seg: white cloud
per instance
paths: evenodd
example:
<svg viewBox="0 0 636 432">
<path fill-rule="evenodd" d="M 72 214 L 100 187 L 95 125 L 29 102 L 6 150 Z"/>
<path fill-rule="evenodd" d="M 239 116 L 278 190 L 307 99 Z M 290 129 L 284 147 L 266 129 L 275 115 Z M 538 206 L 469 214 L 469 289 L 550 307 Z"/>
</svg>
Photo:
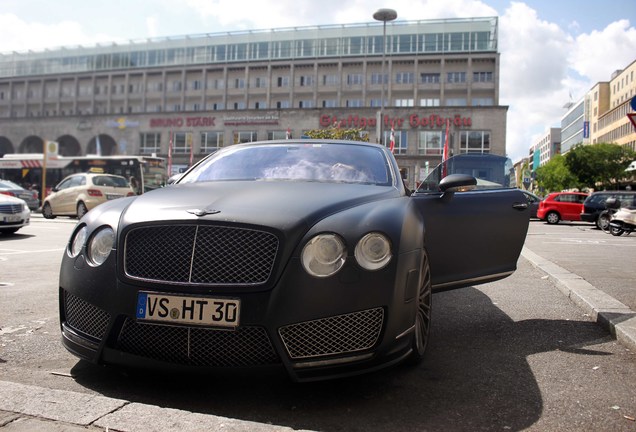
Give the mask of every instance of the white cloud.
<svg viewBox="0 0 636 432">
<path fill-rule="evenodd" d="M 86 46 L 92 46 L 98 43 L 112 42 L 116 39 L 105 34 L 95 33 L 87 33 L 80 23 L 68 20 L 50 24 L 45 24 L 37 22 L 27 22 L 12 14 L 0 14 L 0 52 L 6 53 L 12 51 L 20 52 L 33 51 L 39 51 L 49 48 Z"/>
<path fill-rule="evenodd" d="M 601 81 L 609 81 L 612 72 L 624 68 L 636 59 L 636 28 L 630 26 L 629 20 L 621 20 L 608 25 L 605 29 L 578 36 L 576 40 L 576 45 L 568 57 L 573 69 L 594 83 Z"/>
<path fill-rule="evenodd" d="M 608 81 L 615 70 L 624 68 L 636 59 L 636 29 L 625 20 L 614 22 L 602 30 L 580 35 L 575 38 L 569 33 L 555 24 L 539 19 L 535 10 L 522 3 L 513 2 L 500 19 L 500 49 L 501 55 L 500 104 L 510 106 L 507 121 L 507 153 L 515 161 L 528 155 L 530 146 L 552 127 L 560 127 L 561 118 L 566 112 L 564 105 L 571 100 L 577 102 L 598 81 Z"/>
</svg>

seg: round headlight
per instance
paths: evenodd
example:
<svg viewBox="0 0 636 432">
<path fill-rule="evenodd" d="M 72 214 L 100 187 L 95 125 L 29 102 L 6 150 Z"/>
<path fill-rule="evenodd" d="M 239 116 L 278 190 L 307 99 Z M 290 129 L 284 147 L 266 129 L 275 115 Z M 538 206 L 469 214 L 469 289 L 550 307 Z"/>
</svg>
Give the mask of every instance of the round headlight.
<svg viewBox="0 0 636 432">
<path fill-rule="evenodd" d="M 114 231 L 109 227 L 105 227 L 98 230 L 90 239 L 88 245 L 88 254 L 91 262 L 96 265 L 100 265 L 106 261 L 114 245 Z"/>
<path fill-rule="evenodd" d="M 346 248 L 344 243 L 336 234 L 320 234 L 311 239 L 304 247 L 302 253 L 302 264 L 306 271 L 313 276 L 320 277 L 327 277 L 337 272 L 344 264 L 346 257 Z"/>
<path fill-rule="evenodd" d="M 83 226 L 80 230 L 76 232 L 72 240 L 69 252 L 70 252 L 71 257 L 75 257 L 79 255 L 85 242 L 87 235 L 87 227 Z"/>
<path fill-rule="evenodd" d="M 390 242 L 386 236 L 380 233 L 374 232 L 365 235 L 357 244 L 354 253 L 356 259 L 360 266 L 361 266 L 367 270 L 377 270 L 382 268 L 390 261 L 392 256 L 391 251 L 391 246 Z"/>
</svg>

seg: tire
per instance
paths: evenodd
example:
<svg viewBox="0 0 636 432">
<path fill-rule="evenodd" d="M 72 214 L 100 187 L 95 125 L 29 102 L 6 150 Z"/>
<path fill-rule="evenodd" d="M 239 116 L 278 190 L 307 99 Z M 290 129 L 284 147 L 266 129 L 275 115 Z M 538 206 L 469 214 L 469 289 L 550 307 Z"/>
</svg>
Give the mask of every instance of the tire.
<svg viewBox="0 0 636 432">
<path fill-rule="evenodd" d="M 1 233 L 5 235 L 12 235 L 18 231 L 20 229 L 18 228 L 10 228 L 8 229 L 4 229 L 0 230 L 0 234 Z"/>
<path fill-rule="evenodd" d="M 52 209 L 49 203 L 48 202 L 44 204 L 42 208 L 42 214 L 45 219 L 54 219 L 56 216 L 53 214 Z"/>
<path fill-rule="evenodd" d="M 621 228 L 610 227 L 609 229 L 610 233 L 614 236 L 620 236 L 624 234 L 625 232 L 626 231 Z"/>
<path fill-rule="evenodd" d="M 417 301 L 417 309 L 415 319 L 415 327 L 412 340 L 412 351 L 408 359 L 408 363 L 414 365 L 419 363 L 424 357 L 428 342 L 430 332 L 432 299 L 432 288 L 430 266 L 427 253 L 423 251 L 424 255 L 421 270 L 421 283 L 418 294 Z"/>
<path fill-rule="evenodd" d="M 87 207 L 86 206 L 83 202 L 80 201 L 77 205 L 76 212 L 78 220 L 79 219 L 81 219 L 88 211 Z"/>
<path fill-rule="evenodd" d="M 606 233 L 609 233 L 610 229 L 610 224 L 609 226 L 610 218 L 610 214 L 608 211 L 604 211 L 599 214 L 599 216 L 596 222 L 597 227 L 601 230 Z"/>
<path fill-rule="evenodd" d="M 560 220 L 560 217 L 558 213 L 553 211 L 550 211 L 546 216 L 546 222 L 549 224 L 558 224 Z"/>
</svg>

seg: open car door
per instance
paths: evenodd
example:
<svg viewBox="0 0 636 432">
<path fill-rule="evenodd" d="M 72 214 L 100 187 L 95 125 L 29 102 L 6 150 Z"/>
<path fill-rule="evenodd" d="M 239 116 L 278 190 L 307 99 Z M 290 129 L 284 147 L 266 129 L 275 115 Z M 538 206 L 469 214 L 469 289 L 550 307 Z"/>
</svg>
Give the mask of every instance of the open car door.
<svg viewBox="0 0 636 432">
<path fill-rule="evenodd" d="M 511 164 L 507 158 L 491 155 L 463 155 L 454 157 L 468 156 L 474 160 L 453 163 L 451 158 L 438 167 L 420 186 L 411 197 L 424 218 L 425 230 L 425 243 L 430 261 L 433 289 L 437 291 L 475 285 L 507 277 L 516 270 L 517 262 L 526 237 L 530 215 L 527 201 L 520 189 L 508 188 Z M 472 182 L 474 186 L 468 186 Z"/>
</svg>

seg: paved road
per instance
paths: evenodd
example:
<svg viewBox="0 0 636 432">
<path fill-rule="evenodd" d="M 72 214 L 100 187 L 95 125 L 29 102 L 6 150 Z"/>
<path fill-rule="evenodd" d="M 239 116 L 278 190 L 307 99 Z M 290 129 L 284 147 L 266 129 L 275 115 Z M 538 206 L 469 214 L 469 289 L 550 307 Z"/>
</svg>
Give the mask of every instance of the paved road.
<svg viewBox="0 0 636 432">
<path fill-rule="evenodd" d="M 214 382 L 214 391 L 189 383 L 184 377 L 142 378 L 125 377 L 79 362 L 67 373 L 51 374 L 44 358 L 28 378 L 0 381 L 0 429 L 13 431 L 50 430 L 115 430 L 130 431 L 189 430 L 262 431 L 317 430 L 336 431 L 489 430 L 636 431 L 636 363 L 629 328 L 636 329 L 632 310 L 572 271 L 586 268 L 598 244 L 606 245 L 608 254 L 616 249 L 613 239 L 580 225 L 549 226 L 533 221 L 517 273 L 506 280 L 473 288 L 437 294 L 434 298 L 434 322 L 429 353 L 421 368 L 402 367 L 342 382 L 300 386 L 280 381 L 280 376 L 249 383 L 227 378 Z M 629 274 L 615 273 L 604 277 L 609 288 L 629 282 Z M 628 259 L 636 237 L 620 239 L 621 257 Z M 624 329 L 624 340 L 617 344 L 604 328 Z M 152 397 L 134 389 L 137 384 L 151 390 Z M 74 222 L 58 218 L 54 223 L 69 224 Z M 8 345 L 3 350 L 10 358 L 12 346 Z M 578 256 L 575 261 L 561 255 L 567 254 Z M 67 355 L 61 349 L 51 355 Z"/>
</svg>

